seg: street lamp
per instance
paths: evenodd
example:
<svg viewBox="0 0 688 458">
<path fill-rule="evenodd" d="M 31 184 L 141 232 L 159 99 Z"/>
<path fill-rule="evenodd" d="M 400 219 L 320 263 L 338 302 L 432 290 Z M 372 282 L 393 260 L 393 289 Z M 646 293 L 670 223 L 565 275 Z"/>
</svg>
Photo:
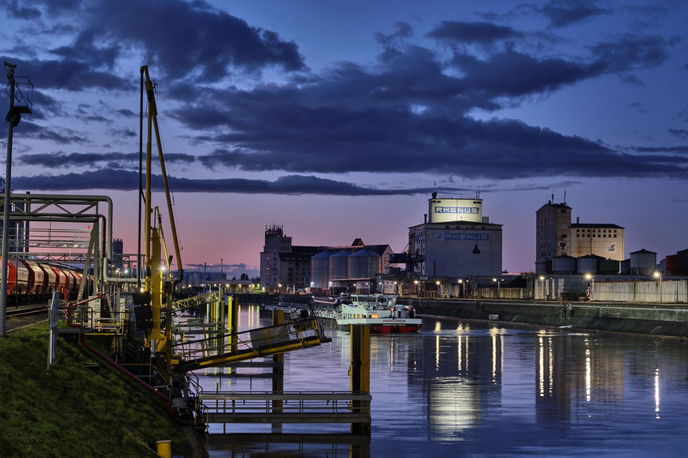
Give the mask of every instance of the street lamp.
<svg viewBox="0 0 688 458">
<path fill-rule="evenodd" d="M 464 283 L 463 279 L 458 279 L 459 289 L 459 295 L 460 297 L 464 297 L 465 293 L 464 287 L 463 283 Z"/>
<path fill-rule="evenodd" d="M 545 290 L 546 288 L 545 280 L 546 280 L 545 276 L 543 275 L 541 275 L 537 277 L 539 281 L 542 282 L 542 298 L 543 300 L 547 300 L 548 298 Z"/>
<path fill-rule="evenodd" d="M 497 298 L 500 299 L 501 297 L 501 293 L 500 289 L 501 283 L 503 280 L 503 279 L 492 278 L 492 281 L 497 283 L 497 287 L 498 291 Z"/>
<path fill-rule="evenodd" d="M 659 301 L 661 304 L 662 300 L 662 276 L 661 272 L 657 271 L 656 271 L 651 275 L 657 280 L 657 284 L 659 291 Z"/>
<path fill-rule="evenodd" d="M 416 287 L 416 294 L 418 297 L 419 293 L 419 280 L 414 280 L 413 282 Z"/>
<path fill-rule="evenodd" d="M 589 290 L 589 294 L 588 296 L 590 301 L 594 300 L 593 299 L 594 280 L 594 276 L 590 273 L 585 273 L 584 276 L 585 279 L 590 282 Z"/>
</svg>

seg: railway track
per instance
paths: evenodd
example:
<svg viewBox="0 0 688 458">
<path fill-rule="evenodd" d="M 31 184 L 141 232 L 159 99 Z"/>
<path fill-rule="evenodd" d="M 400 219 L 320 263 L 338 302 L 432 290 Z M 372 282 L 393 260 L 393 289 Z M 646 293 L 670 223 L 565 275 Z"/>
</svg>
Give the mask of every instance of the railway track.
<svg viewBox="0 0 688 458">
<path fill-rule="evenodd" d="M 48 313 L 48 309 L 47 305 L 29 305 L 27 306 L 14 307 L 6 309 L 6 330 L 9 332 L 22 327 L 43 321 L 47 318 Z"/>
<path fill-rule="evenodd" d="M 7 309 L 6 313 L 7 317 L 14 317 L 35 315 L 48 312 L 48 307 L 45 305 L 35 305 L 31 306 L 26 306 L 20 307 L 13 309 Z"/>
</svg>

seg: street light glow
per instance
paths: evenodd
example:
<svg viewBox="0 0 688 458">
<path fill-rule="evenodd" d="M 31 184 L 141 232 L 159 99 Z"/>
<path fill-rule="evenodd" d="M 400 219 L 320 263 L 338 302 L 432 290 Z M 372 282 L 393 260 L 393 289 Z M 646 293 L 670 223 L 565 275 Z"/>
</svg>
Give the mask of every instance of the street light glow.
<svg viewBox="0 0 688 458">
<path fill-rule="evenodd" d="M 588 280 L 592 280 L 593 277 L 591 273 L 585 273 L 584 276 L 585 279 Z"/>
</svg>

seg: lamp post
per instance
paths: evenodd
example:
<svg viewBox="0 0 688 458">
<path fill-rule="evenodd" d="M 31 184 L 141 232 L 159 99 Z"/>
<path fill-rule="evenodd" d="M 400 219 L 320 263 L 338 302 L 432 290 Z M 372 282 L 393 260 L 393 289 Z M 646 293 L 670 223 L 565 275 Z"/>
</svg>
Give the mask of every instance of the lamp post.
<svg viewBox="0 0 688 458">
<path fill-rule="evenodd" d="M 416 291 L 416 295 L 419 296 L 419 280 L 414 280 L 413 282 L 415 286 Z"/>
<path fill-rule="evenodd" d="M 652 276 L 657 280 L 657 284 L 659 291 L 659 302 L 662 303 L 662 276 L 661 272 L 657 271 L 655 271 Z"/>
<path fill-rule="evenodd" d="M 498 290 L 497 298 L 500 299 L 501 297 L 500 285 L 503 280 L 503 279 L 492 278 L 492 281 L 497 283 L 497 292 Z"/>
<path fill-rule="evenodd" d="M 442 297 L 442 286 L 440 281 L 438 280 L 436 280 L 435 283 L 436 286 L 439 294 L 439 297 Z"/>
<path fill-rule="evenodd" d="M 593 299 L 594 280 L 594 276 L 590 273 L 585 273 L 584 276 L 585 279 L 590 282 L 589 291 L 589 300 L 592 301 Z"/>
<path fill-rule="evenodd" d="M 541 275 L 537 277 L 539 278 L 537 279 L 541 282 L 542 288 L 542 299 L 545 300 L 547 299 L 546 288 L 545 280 L 546 280 L 545 276 Z"/>
<path fill-rule="evenodd" d="M 465 294 L 464 286 L 464 282 L 463 279 L 458 279 L 459 289 L 459 297 L 463 298 Z"/>
</svg>

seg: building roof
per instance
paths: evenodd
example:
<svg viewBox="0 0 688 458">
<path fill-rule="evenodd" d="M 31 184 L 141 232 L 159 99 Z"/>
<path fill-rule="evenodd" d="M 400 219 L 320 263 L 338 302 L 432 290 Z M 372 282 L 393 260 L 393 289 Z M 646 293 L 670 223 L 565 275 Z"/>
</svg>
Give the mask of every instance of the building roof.
<svg viewBox="0 0 688 458">
<path fill-rule="evenodd" d="M 465 221 L 446 221 L 448 222 L 426 223 L 420 224 L 409 227 L 414 228 L 424 226 L 428 228 L 435 229 L 443 229 L 447 226 L 471 226 L 475 229 L 475 226 L 484 226 L 491 229 L 494 228 L 502 227 L 502 224 L 490 223 L 483 222 Z M 454 229 L 459 229 L 458 227 L 454 227 Z"/>
<path fill-rule="evenodd" d="M 570 209 L 572 208 L 565 204 L 567 203 L 551 203 L 551 201 L 548 201 L 548 203 L 543 205 L 540 209 L 547 207 L 551 207 L 563 209 Z"/>
<path fill-rule="evenodd" d="M 644 249 L 642 249 L 629 253 L 632 254 L 642 254 L 646 253 L 650 254 L 654 254 L 656 255 L 658 253 Z"/>
<path fill-rule="evenodd" d="M 624 227 L 615 224 L 593 223 L 575 223 L 570 225 L 571 228 L 607 228 L 620 229 L 624 229 Z"/>
</svg>

